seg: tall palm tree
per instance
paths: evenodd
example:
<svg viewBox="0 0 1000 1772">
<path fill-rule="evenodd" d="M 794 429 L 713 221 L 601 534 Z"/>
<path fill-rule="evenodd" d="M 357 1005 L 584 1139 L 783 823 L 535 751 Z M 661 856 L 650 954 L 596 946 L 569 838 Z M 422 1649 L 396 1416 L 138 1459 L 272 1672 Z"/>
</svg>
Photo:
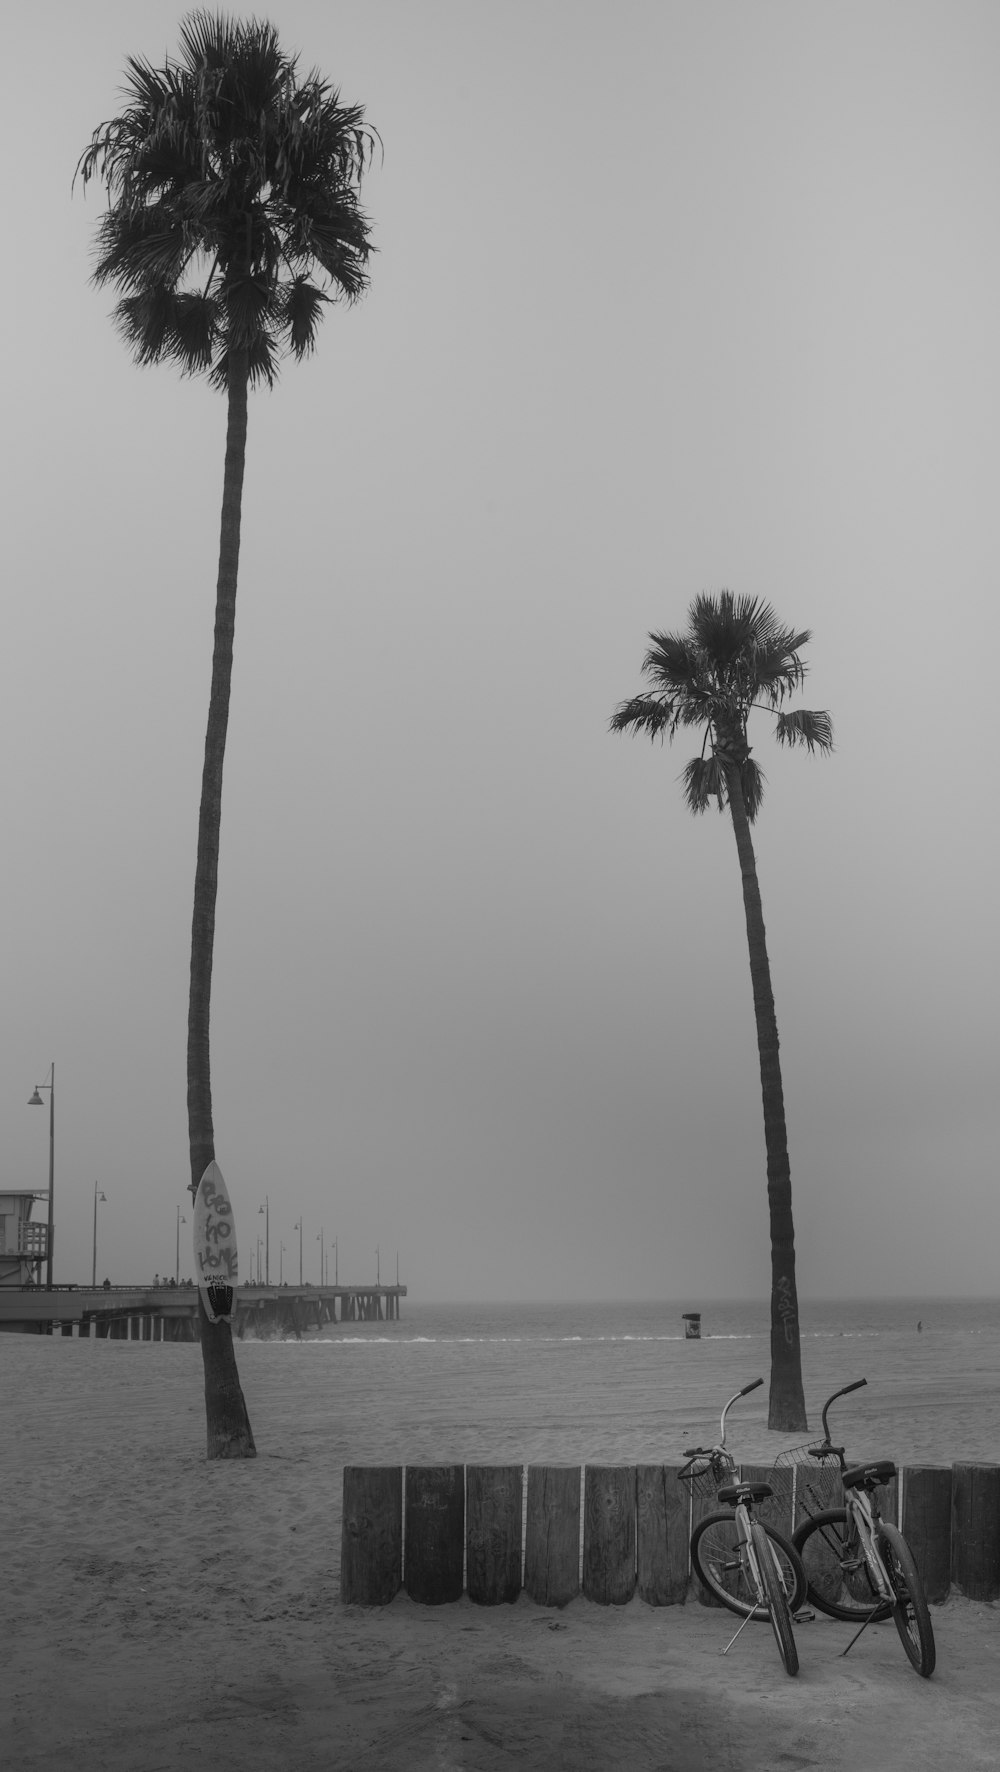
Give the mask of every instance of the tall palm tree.
<svg viewBox="0 0 1000 1772">
<path fill-rule="evenodd" d="M 192 930 L 187 1060 L 191 1193 L 214 1156 L 209 1030 L 223 769 L 230 694 L 249 389 L 274 382 L 283 351 L 301 359 L 313 350 L 323 309 L 331 300 L 355 301 L 367 287 L 370 225 L 359 204 L 360 183 L 377 139 L 359 106 L 341 106 L 339 95 L 315 70 L 300 79 L 297 58 L 282 51 L 273 25 L 195 11 L 181 23 L 179 55 L 158 68 L 135 56 L 127 60 L 122 113 L 98 127 L 76 170 L 84 185 L 97 177 L 107 189 L 108 205 L 99 227 L 94 282 L 117 289 L 116 324 L 139 365 L 170 361 L 186 374 L 203 375 L 227 398 L 228 414 L 216 601 L 214 653 L 200 805 Z M 253 1456 L 255 1449 L 227 1322 L 211 1323 L 199 1297 L 209 1457 Z"/>
<path fill-rule="evenodd" d="M 762 802 L 763 776 L 751 753 L 747 724 L 755 708 L 776 714 L 775 736 L 781 744 L 806 746 L 809 751 L 830 752 L 833 744 L 832 721 L 827 713 L 783 708 L 787 698 L 802 685 L 806 671 L 800 652 L 812 635 L 783 627 L 768 604 L 724 591 L 715 596 L 702 593 L 691 605 L 686 632 L 679 634 L 652 633 L 642 669 L 653 688 L 619 705 L 612 718 L 611 730 L 640 732 L 672 741 L 681 726 L 703 730 L 701 752 L 686 765 L 683 775 L 686 803 L 693 814 L 705 811 L 711 799 L 729 809 L 740 863 L 755 1013 L 763 1106 L 772 1258 L 769 1428 L 795 1432 L 807 1428 L 802 1380 L 790 1171 L 776 1019 L 755 857 L 750 830 Z"/>
</svg>

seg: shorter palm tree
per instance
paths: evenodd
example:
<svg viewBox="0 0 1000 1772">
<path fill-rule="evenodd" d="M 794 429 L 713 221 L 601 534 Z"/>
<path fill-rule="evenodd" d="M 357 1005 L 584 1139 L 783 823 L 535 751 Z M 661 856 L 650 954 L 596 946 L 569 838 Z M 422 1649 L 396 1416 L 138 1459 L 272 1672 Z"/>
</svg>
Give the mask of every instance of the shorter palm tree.
<svg viewBox="0 0 1000 1772">
<path fill-rule="evenodd" d="M 775 714 L 778 743 L 805 746 L 809 751 L 829 752 L 833 745 L 832 723 L 827 712 L 784 709 L 787 698 L 803 685 L 806 670 L 800 652 L 812 635 L 784 627 L 768 604 L 722 591 L 717 595 L 701 594 L 690 607 L 687 630 L 681 634 L 652 633 L 642 668 L 653 688 L 619 705 L 611 721 L 611 730 L 640 732 L 672 741 L 681 727 L 702 730 L 701 752 L 686 765 L 683 775 L 686 803 L 693 814 L 705 811 L 711 801 L 730 812 L 740 863 L 756 1023 L 764 1119 L 772 1259 L 769 1427 L 783 1431 L 807 1430 L 802 1377 L 790 1172 L 777 1026 L 754 850 L 750 830 L 762 803 L 764 777 L 751 753 L 747 728 L 752 711 L 759 709 Z"/>
</svg>

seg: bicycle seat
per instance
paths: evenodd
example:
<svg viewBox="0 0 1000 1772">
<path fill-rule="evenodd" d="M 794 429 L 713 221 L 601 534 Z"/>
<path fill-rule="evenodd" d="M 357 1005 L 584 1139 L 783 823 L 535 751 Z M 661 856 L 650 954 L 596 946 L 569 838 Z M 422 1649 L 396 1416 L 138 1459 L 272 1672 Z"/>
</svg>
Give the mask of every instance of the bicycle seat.
<svg viewBox="0 0 1000 1772">
<path fill-rule="evenodd" d="M 844 1453 L 844 1448 L 826 1444 L 821 1446 L 809 1448 L 809 1455 L 818 1460 L 822 1460 L 834 1456 L 842 1458 Z"/>
<path fill-rule="evenodd" d="M 755 1503 L 771 1497 L 773 1493 L 771 1486 L 765 1483 L 740 1483 L 721 1487 L 717 1492 L 717 1498 L 720 1503 L 734 1505 L 740 1500 L 749 1498 Z"/>
<path fill-rule="evenodd" d="M 845 1470 L 842 1475 L 842 1481 L 845 1489 L 860 1487 L 873 1487 L 886 1483 L 896 1475 L 896 1467 L 893 1461 L 879 1461 Z"/>
</svg>

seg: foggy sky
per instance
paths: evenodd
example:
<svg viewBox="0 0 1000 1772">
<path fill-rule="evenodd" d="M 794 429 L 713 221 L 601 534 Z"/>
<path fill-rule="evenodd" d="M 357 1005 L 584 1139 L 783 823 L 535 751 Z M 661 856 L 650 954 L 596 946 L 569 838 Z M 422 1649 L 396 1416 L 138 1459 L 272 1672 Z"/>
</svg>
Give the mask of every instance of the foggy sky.
<svg viewBox="0 0 1000 1772">
<path fill-rule="evenodd" d="M 660 4 L 578 0 L 279 0 L 263 11 L 377 126 L 386 147 L 363 187 L 378 250 L 365 303 L 327 312 L 316 356 L 252 399 L 212 997 L 216 1152 L 235 1203 L 243 1273 L 270 1201 L 271 1277 L 297 1278 L 300 1213 L 306 1278 L 318 1279 L 321 1227 L 347 1282 L 402 1277 L 415 1299 L 768 1296 L 769 1248 L 756 1043 L 735 841 L 725 818 L 688 815 L 677 779 L 696 742 L 665 748 L 607 733 L 614 704 L 637 690 L 648 630 L 677 628 L 701 589 L 761 595 L 812 638 L 804 703 L 833 713 L 836 754 L 779 753 L 763 715 L 752 737 L 769 785 L 755 837 L 782 1047 L 803 1324 L 812 1297 L 993 1291 L 1000 1223 L 997 1183 L 995 682 L 1000 444 L 1000 13 L 970 0 Z M 0 1186 L 46 1186 L 48 1114 L 25 1103 L 56 1060 L 56 1280 L 89 1280 L 95 1183 L 101 1188 L 97 1277 L 141 1281 L 174 1269 L 177 1206 L 187 1212 L 186 997 L 197 812 L 209 678 L 225 424 L 224 400 L 167 368 L 137 371 L 107 318 L 113 297 L 88 285 L 101 194 L 69 193 L 73 168 L 95 125 L 115 112 L 125 55 L 174 51 L 181 8 L 143 0 L 19 9 L 3 77 L 9 254 L 4 282 L 4 904 Z"/>
</svg>

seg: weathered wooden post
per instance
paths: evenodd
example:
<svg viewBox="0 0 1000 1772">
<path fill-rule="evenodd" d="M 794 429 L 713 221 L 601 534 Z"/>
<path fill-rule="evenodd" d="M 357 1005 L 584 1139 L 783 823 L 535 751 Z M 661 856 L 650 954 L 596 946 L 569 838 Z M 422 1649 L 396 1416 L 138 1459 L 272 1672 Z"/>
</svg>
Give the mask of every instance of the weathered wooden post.
<svg viewBox="0 0 1000 1772">
<path fill-rule="evenodd" d="M 528 1466 L 528 1478 L 524 1586 L 531 1599 L 543 1606 L 563 1607 L 580 1592 L 580 1466 Z"/>
<path fill-rule="evenodd" d="M 952 1471 L 949 1467 L 907 1466 L 903 1472 L 903 1506 L 901 1530 L 913 1554 L 929 1603 L 941 1603 L 948 1597 L 951 1580 Z"/>
<path fill-rule="evenodd" d="M 459 1600 L 463 1589 L 464 1536 L 464 1469 L 462 1465 L 449 1466 L 407 1467 L 405 1477 L 405 1555 L 404 1580 L 407 1594 L 420 1604 L 435 1605 Z"/>
<path fill-rule="evenodd" d="M 388 1604 L 400 1589 L 402 1556 L 402 1467 L 349 1467 L 344 1468 L 341 1552 L 341 1597 L 343 1603 L 376 1606 Z"/>
<path fill-rule="evenodd" d="M 471 1601 L 485 1605 L 516 1602 L 521 1591 L 523 1467 L 469 1465 L 466 1470 L 466 1544 L 467 1590 Z"/>
<path fill-rule="evenodd" d="M 678 1487 L 689 1494 L 690 1517 L 689 1522 L 692 1535 L 696 1525 L 708 1515 L 720 1511 L 714 1482 L 703 1476 L 698 1476 L 693 1484 L 679 1483 Z M 691 1571 L 690 1582 L 697 1603 L 712 1607 L 720 1607 L 721 1603 L 702 1584 Z"/>
<path fill-rule="evenodd" d="M 1000 1598 L 1000 1465 L 984 1463 L 955 1464 L 952 1468 L 952 1579 L 959 1591 L 968 1598 L 977 1601 L 993 1601 Z"/>
<path fill-rule="evenodd" d="M 636 1580 L 636 1472 L 634 1466 L 587 1466 L 585 1471 L 584 1505 L 583 1592 L 587 1598 L 601 1604 L 624 1604 L 633 1596 Z"/>
<path fill-rule="evenodd" d="M 686 1596 L 689 1572 L 689 1499 L 686 1487 L 677 1480 L 678 1466 L 639 1465 L 636 1472 L 637 1587 L 641 1599 L 654 1606 L 682 1603 Z"/>
</svg>

